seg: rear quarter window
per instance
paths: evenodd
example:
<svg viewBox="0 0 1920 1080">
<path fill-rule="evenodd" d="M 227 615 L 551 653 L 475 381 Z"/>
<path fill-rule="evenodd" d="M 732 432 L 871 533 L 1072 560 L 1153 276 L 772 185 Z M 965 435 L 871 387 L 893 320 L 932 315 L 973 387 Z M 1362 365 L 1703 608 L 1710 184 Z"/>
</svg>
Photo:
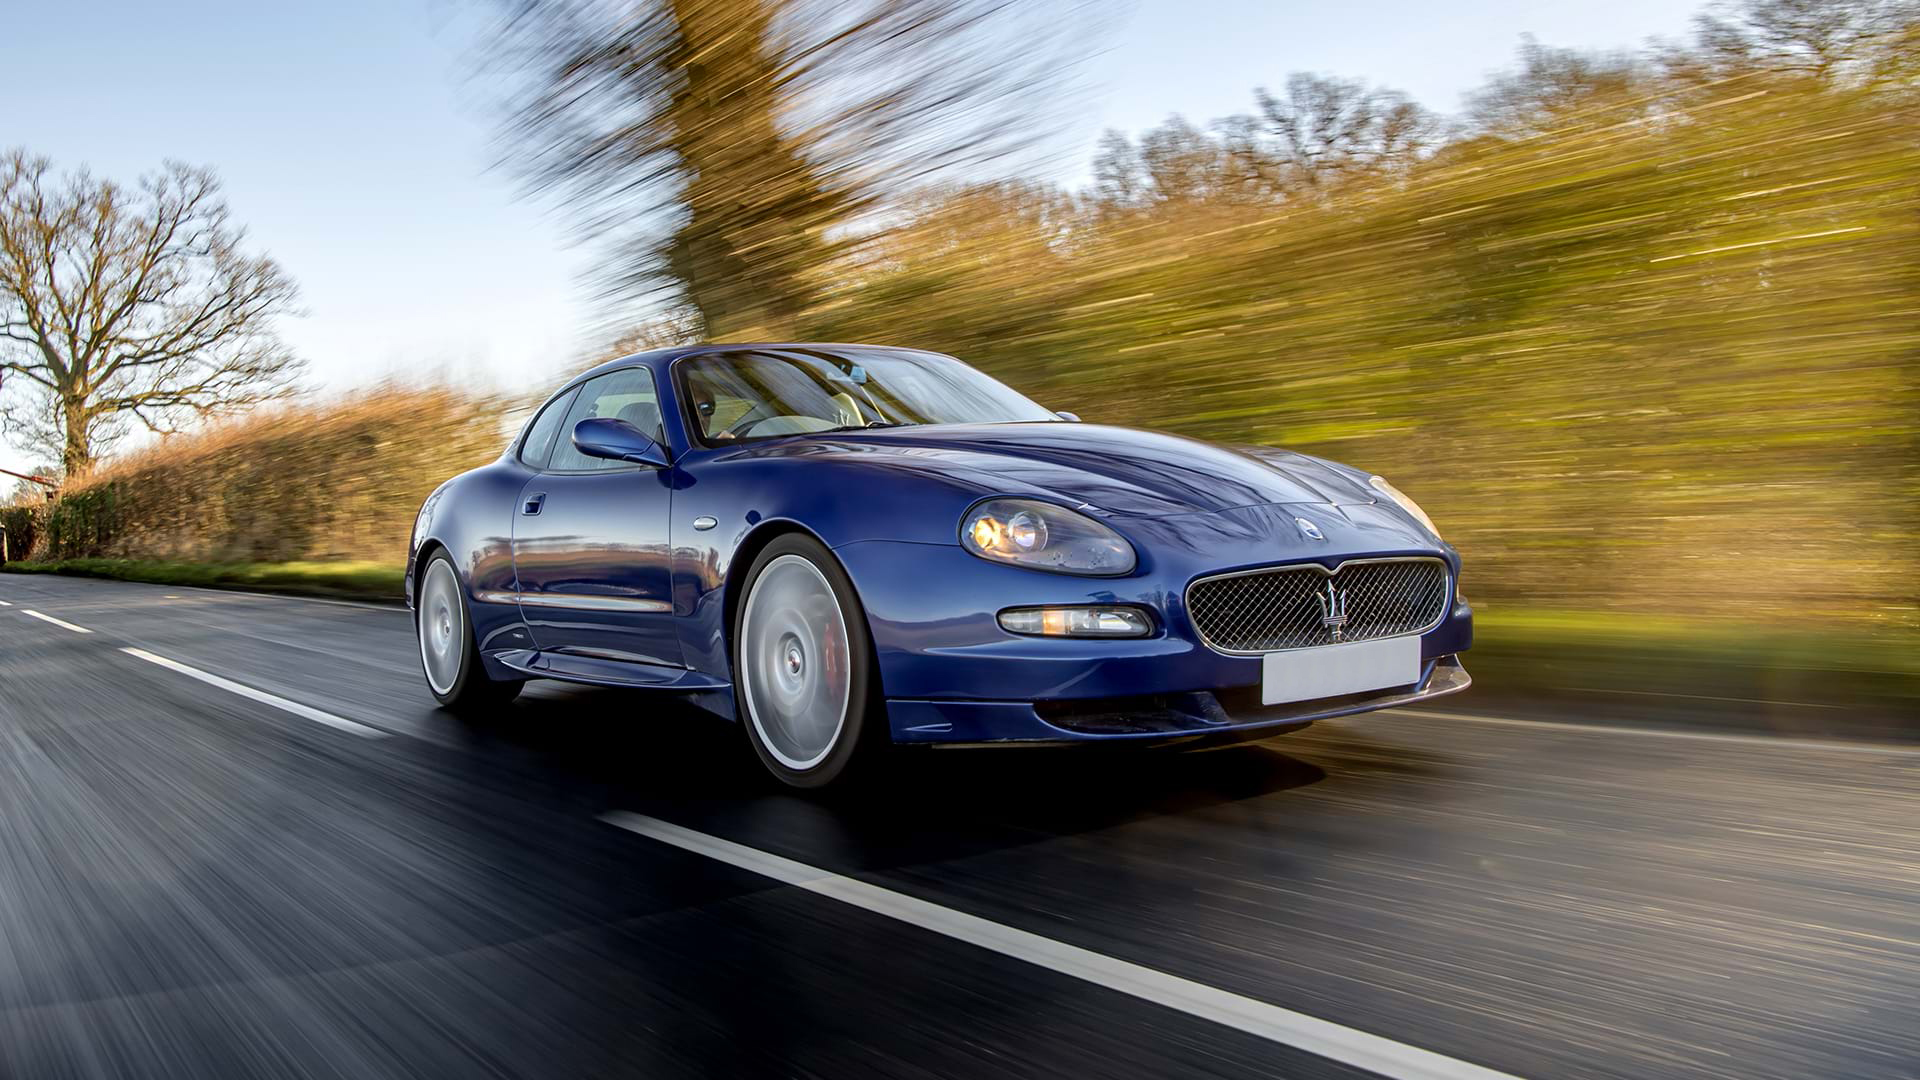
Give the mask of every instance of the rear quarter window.
<svg viewBox="0 0 1920 1080">
<path fill-rule="evenodd" d="M 568 407 L 577 393 L 577 388 L 558 397 L 545 406 L 528 430 L 520 450 L 520 461 L 536 469 L 545 468 L 558 432 L 567 413 Z"/>
</svg>

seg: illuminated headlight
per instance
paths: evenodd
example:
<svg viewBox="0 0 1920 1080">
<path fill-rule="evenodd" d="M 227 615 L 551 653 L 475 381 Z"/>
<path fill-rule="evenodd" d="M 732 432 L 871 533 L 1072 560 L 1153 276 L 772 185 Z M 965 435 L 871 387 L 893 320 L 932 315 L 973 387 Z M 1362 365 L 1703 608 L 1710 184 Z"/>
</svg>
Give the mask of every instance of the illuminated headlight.
<svg viewBox="0 0 1920 1080">
<path fill-rule="evenodd" d="M 1152 624 L 1145 612 L 1137 608 L 1122 606 L 1064 606 L 1010 609 L 1000 613 L 998 619 L 1000 626 L 1011 633 L 1034 636 L 1116 638 L 1145 637 L 1151 632 Z"/>
<path fill-rule="evenodd" d="M 1437 526 L 1415 501 L 1396 488 L 1381 476 L 1375 475 L 1370 477 L 1369 484 L 1376 490 L 1386 495 L 1428 529 L 1437 539 L 1440 535 Z"/>
<path fill-rule="evenodd" d="M 1023 499 L 992 499 L 976 505 L 960 523 L 961 545 L 973 554 L 991 561 L 1010 563 L 1036 569 L 1075 574 L 1109 576 L 1130 573 L 1136 565 L 1135 553 L 1126 540 L 1108 527 L 1083 514 L 1053 504 Z"/>
</svg>

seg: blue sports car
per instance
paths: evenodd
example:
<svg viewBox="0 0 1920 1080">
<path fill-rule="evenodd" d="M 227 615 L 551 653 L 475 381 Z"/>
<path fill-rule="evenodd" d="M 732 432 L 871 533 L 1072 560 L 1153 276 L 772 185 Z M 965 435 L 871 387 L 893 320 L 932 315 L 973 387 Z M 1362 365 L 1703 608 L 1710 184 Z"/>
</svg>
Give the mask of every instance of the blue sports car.
<svg viewBox="0 0 1920 1080">
<path fill-rule="evenodd" d="M 1419 507 L 1381 477 L 1302 454 L 1077 422 L 942 354 L 866 345 L 775 344 L 690 346 L 627 356 L 576 376 L 547 401 L 495 462 L 450 479 L 424 501 L 414 528 L 406 586 L 429 690 L 450 709 L 499 705 L 533 677 L 654 690 L 681 696 L 741 724 L 756 755 L 778 779 L 802 788 L 828 784 L 883 744 L 1000 744 L 1192 739 L 1275 733 L 1322 718 L 1422 701 L 1466 688 L 1472 612 L 1457 588 L 1460 560 Z"/>
</svg>

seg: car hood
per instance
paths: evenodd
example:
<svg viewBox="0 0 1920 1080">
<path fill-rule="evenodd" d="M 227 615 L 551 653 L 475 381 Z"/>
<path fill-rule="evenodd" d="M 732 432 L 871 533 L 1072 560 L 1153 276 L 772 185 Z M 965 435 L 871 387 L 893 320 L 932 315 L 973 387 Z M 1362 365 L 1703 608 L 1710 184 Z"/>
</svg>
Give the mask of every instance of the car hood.
<svg viewBox="0 0 1920 1080">
<path fill-rule="evenodd" d="M 982 494 L 1036 495 L 1090 508 L 1105 515 L 1157 517 L 1269 504 L 1367 505 L 1376 499 L 1364 482 L 1312 457 L 1264 447 L 1231 448 L 1169 434 L 1116 427 L 1062 422 L 908 427 L 805 437 L 754 448 L 748 455 L 841 458 L 894 470 L 922 472 L 975 488 Z"/>
</svg>

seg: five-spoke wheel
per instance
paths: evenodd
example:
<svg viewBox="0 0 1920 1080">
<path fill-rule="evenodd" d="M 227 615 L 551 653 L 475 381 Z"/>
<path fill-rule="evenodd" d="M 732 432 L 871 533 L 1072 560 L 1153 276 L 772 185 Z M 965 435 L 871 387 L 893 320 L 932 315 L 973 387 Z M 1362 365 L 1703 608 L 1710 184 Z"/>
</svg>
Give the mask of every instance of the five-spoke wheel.
<svg viewBox="0 0 1920 1080">
<path fill-rule="evenodd" d="M 866 737 L 865 726 L 869 694 L 869 645 L 864 616 L 849 580 L 829 551 L 811 538 L 795 534 L 778 538 L 758 555 L 747 577 L 745 593 L 736 613 L 734 648 L 737 699 L 751 744 L 764 764 L 781 780 L 799 787 L 818 787 L 833 781 L 849 768 Z"/>
<path fill-rule="evenodd" d="M 425 676 L 431 692 L 442 705 L 454 709 L 475 709 L 499 705 L 517 696 L 523 682 L 490 680 L 477 652 L 464 593 L 450 558 L 442 551 L 433 554 L 420 576 L 415 609 L 416 629 Z"/>
</svg>

